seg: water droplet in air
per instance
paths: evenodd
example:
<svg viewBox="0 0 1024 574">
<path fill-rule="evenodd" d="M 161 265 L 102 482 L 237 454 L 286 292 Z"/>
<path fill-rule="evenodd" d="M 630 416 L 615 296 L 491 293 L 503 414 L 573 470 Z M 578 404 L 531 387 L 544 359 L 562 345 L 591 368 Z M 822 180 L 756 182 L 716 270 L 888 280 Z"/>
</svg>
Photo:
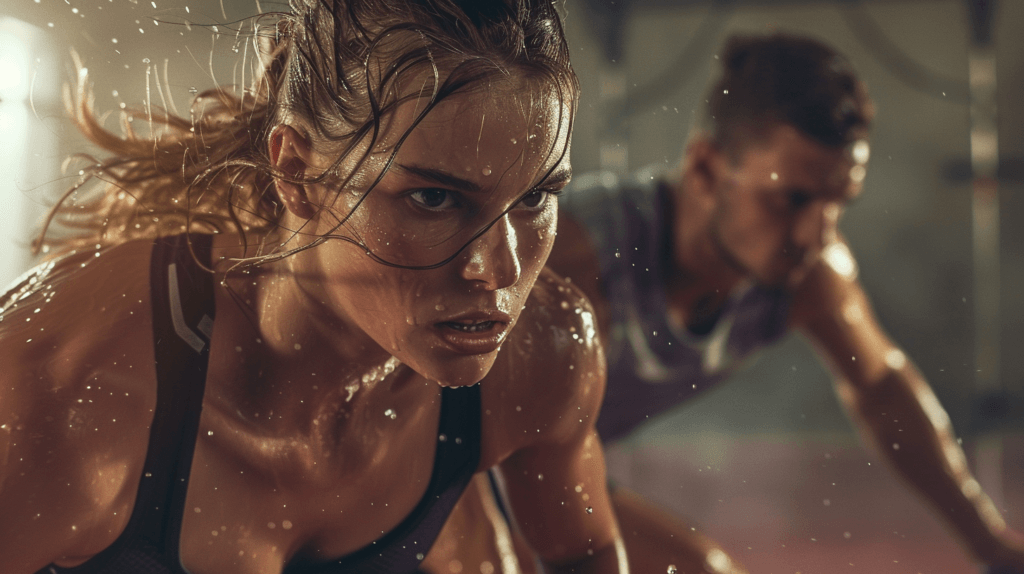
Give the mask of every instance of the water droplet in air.
<svg viewBox="0 0 1024 574">
<path fill-rule="evenodd" d="M 439 442 L 445 442 L 447 441 L 447 437 L 444 433 L 440 434 L 438 438 Z"/>
</svg>

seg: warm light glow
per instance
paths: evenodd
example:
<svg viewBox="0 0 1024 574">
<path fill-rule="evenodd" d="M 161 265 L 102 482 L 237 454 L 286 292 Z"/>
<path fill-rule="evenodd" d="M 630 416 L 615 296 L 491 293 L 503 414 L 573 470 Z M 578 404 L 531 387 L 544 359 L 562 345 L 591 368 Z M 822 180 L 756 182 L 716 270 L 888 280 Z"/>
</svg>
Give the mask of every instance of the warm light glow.
<svg viewBox="0 0 1024 574">
<path fill-rule="evenodd" d="M 964 481 L 961 487 L 961 491 L 966 498 L 972 499 L 978 496 L 982 492 L 979 483 L 974 479 L 969 479 Z"/>
<path fill-rule="evenodd" d="M 48 42 L 47 33 L 20 20 L 0 16 L 0 148 L 4 151 L 0 156 L 0 228 L 0 290 L 22 274 L 33 261 L 25 240 L 31 236 L 41 215 L 40 208 L 45 203 L 40 186 L 56 179 L 56 130 L 45 128 L 43 116 L 55 117 L 60 115 L 51 105 L 56 101 L 56 71 L 51 56 L 52 40 Z M 29 100 L 30 94 L 36 107 L 34 112 Z"/>
<path fill-rule="evenodd" d="M 898 349 L 893 348 L 888 351 L 885 356 L 885 362 L 888 367 L 894 370 L 902 370 L 906 364 L 906 355 Z"/>
<path fill-rule="evenodd" d="M 933 426 L 937 429 L 947 431 L 951 429 L 951 422 L 947 414 L 933 393 L 929 390 L 921 390 L 915 393 L 923 411 Z"/>
<path fill-rule="evenodd" d="M 858 273 L 858 268 L 855 259 L 845 243 L 837 241 L 828 245 L 822 252 L 822 256 L 826 263 L 837 273 L 844 278 L 850 280 L 855 279 Z"/>
<path fill-rule="evenodd" d="M 28 96 L 30 80 L 30 62 L 28 48 L 22 40 L 10 32 L 0 30 L 0 101 L 9 101 L 20 102 L 25 100 Z"/>
<path fill-rule="evenodd" d="M 852 157 L 855 162 L 860 165 L 866 164 L 868 162 L 870 155 L 870 144 L 865 140 L 859 140 L 853 144 L 851 152 Z"/>
<path fill-rule="evenodd" d="M 728 556 L 721 550 L 716 548 L 709 551 L 706 556 L 706 563 L 712 572 L 725 572 L 731 568 L 731 562 Z"/>
<path fill-rule="evenodd" d="M 865 315 L 862 306 L 858 303 L 854 302 L 846 305 L 843 309 L 843 318 L 849 323 L 856 323 L 864 319 Z"/>
</svg>

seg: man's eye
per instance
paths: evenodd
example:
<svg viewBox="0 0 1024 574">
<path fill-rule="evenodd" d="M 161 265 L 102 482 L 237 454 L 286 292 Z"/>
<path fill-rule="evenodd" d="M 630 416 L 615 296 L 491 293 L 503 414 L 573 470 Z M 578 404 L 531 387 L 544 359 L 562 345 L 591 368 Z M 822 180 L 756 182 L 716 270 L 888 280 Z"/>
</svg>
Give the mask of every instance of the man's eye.
<svg viewBox="0 0 1024 574">
<path fill-rule="evenodd" d="M 788 197 L 788 202 L 791 207 L 798 208 L 802 207 L 807 204 L 810 200 L 810 196 L 808 194 L 801 192 L 791 192 Z"/>
<path fill-rule="evenodd" d="M 444 189 L 433 188 L 416 190 L 408 195 L 416 203 L 422 207 L 434 210 L 449 208 L 455 206 L 455 201 L 454 194 Z"/>
</svg>

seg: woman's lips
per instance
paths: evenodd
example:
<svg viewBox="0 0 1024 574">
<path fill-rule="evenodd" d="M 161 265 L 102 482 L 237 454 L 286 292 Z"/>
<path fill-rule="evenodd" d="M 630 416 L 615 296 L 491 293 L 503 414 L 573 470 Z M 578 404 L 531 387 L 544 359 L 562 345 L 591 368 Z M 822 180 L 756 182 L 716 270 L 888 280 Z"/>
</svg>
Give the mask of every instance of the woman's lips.
<svg viewBox="0 0 1024 574">
<path fill-rule="evenodd" d="M 438 336 L 449 348 L 459 354 L 474 355 L 490 353 L 496 350 L 502 344 L 512 319 L 505 313 L 495 311 L 493 312 L 472 312 L 449 318 L 434 324 Z"/>
</svg>

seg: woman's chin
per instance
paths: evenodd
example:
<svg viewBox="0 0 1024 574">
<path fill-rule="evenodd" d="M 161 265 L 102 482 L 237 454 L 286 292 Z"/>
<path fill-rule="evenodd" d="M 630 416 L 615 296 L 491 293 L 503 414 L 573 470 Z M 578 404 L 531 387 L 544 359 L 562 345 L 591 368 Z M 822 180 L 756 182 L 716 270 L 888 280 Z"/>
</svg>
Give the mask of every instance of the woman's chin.
<svg viewBox="0 0 1024 574">
<path fill-rule="evenodd" d="M 471 386 L 480 382 L 490 371 L 497 355 L 497 351 L 479 355 L 448 357 L 431 361 L 431 364 L 419 372 L 428 379 L 436 382 L 443 387 L 453 388 Z"/>
</svg>

